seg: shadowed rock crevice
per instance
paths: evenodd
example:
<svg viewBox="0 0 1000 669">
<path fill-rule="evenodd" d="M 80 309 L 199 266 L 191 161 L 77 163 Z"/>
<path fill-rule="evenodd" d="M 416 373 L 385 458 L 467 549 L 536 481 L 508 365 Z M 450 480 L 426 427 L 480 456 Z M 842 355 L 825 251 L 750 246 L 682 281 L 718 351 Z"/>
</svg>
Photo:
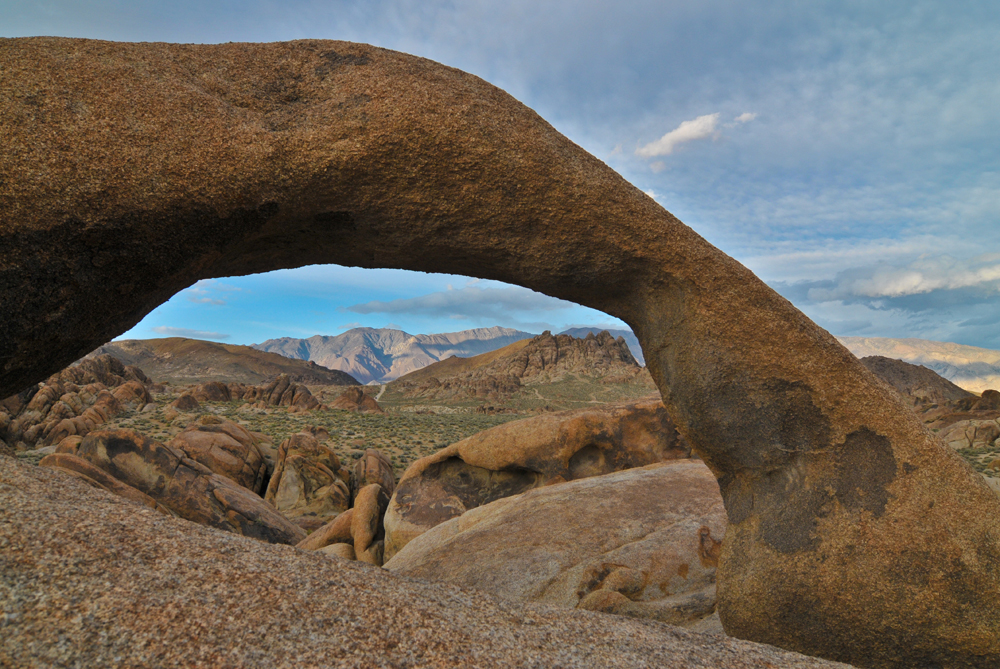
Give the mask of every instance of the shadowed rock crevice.
<svg viewBox="0 0 1000 669">
<path fill-rule="evenodd" d="M 615 315 L 631 325 L 679 432 L 723 481 L 731 518 L 720 560 L 719 612 L 728 633 L 872 666 L 912 666 L 911 660 L 946 666 L 996 666 L 1000 653 L 1000 572 L 991 561 L 967 562 L 963 579 L 938 579 L 909 600 L 892 569 L 914 546 L 928 553 L 911 567 L 936 572 L 957 556 L 993 555 L 1000 533 L 1000 502 L 966 465 L 934 438 L 887 387 L 835 340 L 749 272 L 507 94 L 477 78 L 427 60 L 363 45 L 326 41 L 211 45 L 125 44 L 54 38 L 0 39 L 0 121 L 4 144 L 0 164 L 0 396 L 15 394 L 125 331 L 173 293 L 199 280 L 322 263 L 454 273 L 513 283 Z M 760 613 L 776 597 L 786 597 L 803 602 L 802 615 L 773 619 Z M 937 622 L 903 646 L 893 644 L 913 620 Z M 848 620 L 840 618 L 845 601 L 863 602 Z M 967 583 L 984 583 L 973 597 Z M 901 475 L 897 462 L 917 468 Z"/>
</svg>

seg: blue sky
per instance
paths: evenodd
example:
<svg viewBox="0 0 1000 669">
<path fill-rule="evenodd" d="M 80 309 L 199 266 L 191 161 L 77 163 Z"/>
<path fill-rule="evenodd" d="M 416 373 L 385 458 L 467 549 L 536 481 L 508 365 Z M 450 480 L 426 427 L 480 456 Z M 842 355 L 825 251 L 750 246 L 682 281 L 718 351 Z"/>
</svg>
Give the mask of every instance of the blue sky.
<svg viewBox="0 0 1000 669">
<path fill-rule="evenodd" d="M 420 55 L 472 72 L 507 90 L 726 252 L 742 262 L 836 335 L 918 337 L 1000 349 L 1000 76 L 1000 4 L 993 2 L 649 2 L 427 1 L 324 2 L 303 0 L 230 2 L 32 2 L 0 0 L 0 36 L 57 35 L 136 41 L 217 42 L 328 38 L 367 42 Z M 205 282 L 181 292 L 127 334 L 133 338 L 195 332 L 237 344 L 284 335 L 336 334 L 351 325 L 398 326 L 410 332 L 440 332 L 497 324 L 537 331 L 584 324 L 617 325 L 610 317 L 513 287 L 459 277 L 322 267 Z"/>
</svg>

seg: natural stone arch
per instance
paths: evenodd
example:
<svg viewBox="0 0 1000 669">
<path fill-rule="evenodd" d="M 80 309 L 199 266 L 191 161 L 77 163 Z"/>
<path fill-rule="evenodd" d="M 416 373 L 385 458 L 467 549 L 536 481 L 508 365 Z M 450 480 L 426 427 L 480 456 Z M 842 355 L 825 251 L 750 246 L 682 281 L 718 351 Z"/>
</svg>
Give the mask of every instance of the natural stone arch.
<svg viewBox="0 0 1000 669">
<path fill-rule="evenodd" d="M 974 473 L 934 439 L 911 413 L 845 349 L 754 276 L 504 92 L 470 75 L 423 59 L 362 45 L 327 41 L 199 46 L 33 38 L 0 41 L 0 205 L 1 395 L 17 392 L 132 326 L 157 305 L 198 279 L 322 263 L 449 272 L 510 282 L 605 311 L 627 321 L 639 337 L 651 372 L 681 431 L 719 477 L 730 521 L 718 576 L 721 618 L 730 634 L 866 666 L 994 666 L 1000 653 L 1000 503 Z"/>
</svg>

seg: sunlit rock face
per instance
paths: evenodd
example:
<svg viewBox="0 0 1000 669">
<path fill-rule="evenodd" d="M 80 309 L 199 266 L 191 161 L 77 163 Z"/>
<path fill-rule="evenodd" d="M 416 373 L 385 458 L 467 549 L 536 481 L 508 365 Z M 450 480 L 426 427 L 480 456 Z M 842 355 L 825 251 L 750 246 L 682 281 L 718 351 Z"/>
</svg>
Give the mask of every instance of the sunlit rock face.
<svg viewBox="0 0 1000 669">
<path fill-rule="evenodd" d="M 746 270 L 510 96 L 474 76 L 419 58 L 362 45 L 327 41 L 212 45 L 126 44 L 52 38 L 0 40 L 0 302 L 0 398 L 20 392 L 131 327 L 157 305 L 196 280 L 322 263 L 454 273 L 510 282 L 605 311 L 628 322 L 641 342 L 647 364 L 680 431 L 718 478 L 729 521 L 718 570 L 720 619 L 730 634 L 866 666 L 996 666 L 1000 653 L 1000 500 L 843 347 Z"/>
</svg>

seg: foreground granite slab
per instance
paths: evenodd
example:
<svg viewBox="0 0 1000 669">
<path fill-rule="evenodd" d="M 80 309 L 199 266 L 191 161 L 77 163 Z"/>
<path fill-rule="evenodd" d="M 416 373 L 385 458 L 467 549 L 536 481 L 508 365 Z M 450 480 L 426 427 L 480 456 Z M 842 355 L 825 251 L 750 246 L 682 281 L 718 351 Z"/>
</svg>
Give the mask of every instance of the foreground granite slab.
<svg viewBox="0 0 1000 669">
<path fill-rule="evenodd" d="M 618 617 L 537 606 L 512 606 L 478 592 L 395 577 L 383 570 L 198 526 L 116 498 L 60 473 L 26 465 L 0 455 L 0 667 L 153 667 L 176 666 L 249 667 L 528 667 L 816 668 L 846 666 L 756 644 Z"/>
</svg>

